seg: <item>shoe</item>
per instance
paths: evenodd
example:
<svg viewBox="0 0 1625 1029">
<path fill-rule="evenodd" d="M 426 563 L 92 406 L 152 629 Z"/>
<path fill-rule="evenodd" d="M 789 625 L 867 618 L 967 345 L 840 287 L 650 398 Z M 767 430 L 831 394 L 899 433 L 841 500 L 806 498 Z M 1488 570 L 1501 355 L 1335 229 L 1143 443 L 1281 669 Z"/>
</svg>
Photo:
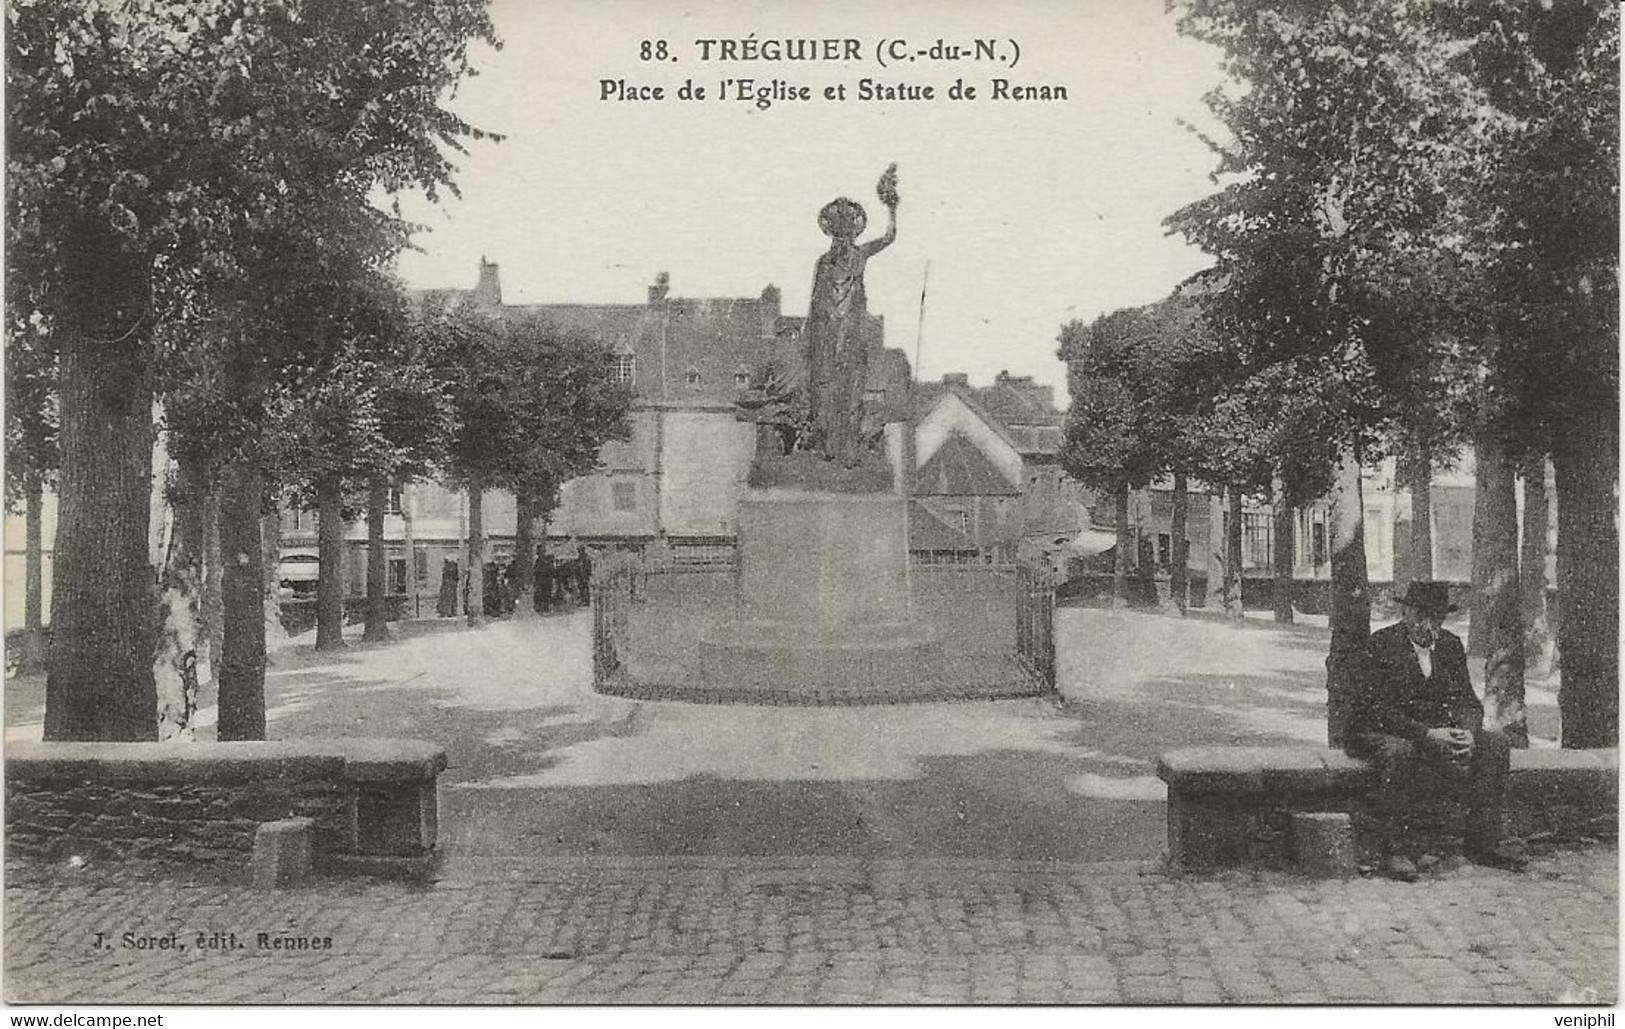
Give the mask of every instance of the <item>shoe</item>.
<svg viewBox="0 0 1625 1029">
<path fill-rule="evenodd" d="M 1501 846 L 1468 849 L 1465 853 L 1466 858 L 1474 864 L 1514 872 L 1522 872 L 1527 868 L 1528 860 L 1523 856 L 1512 852 Z"/>
<path fill-rule="evenodd" d="M 1415 863 L 1409 858 L 1398 855 L 1394 855 L 1385 859 L 1381 873 L 1388 878 L 1403 882 L 1416 882 L 1419 876 L 1419 872 Z"/>
</svg>

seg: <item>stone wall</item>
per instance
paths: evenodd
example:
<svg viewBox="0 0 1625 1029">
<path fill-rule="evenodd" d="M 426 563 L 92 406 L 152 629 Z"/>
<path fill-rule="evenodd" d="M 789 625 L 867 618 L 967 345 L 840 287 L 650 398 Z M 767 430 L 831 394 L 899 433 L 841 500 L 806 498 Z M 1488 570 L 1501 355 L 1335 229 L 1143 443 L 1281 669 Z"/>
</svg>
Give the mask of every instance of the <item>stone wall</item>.
<svg viewBox="0 0 1625 1029">
<path fill-rule="evenodd" d="M 318 865 L 334 870 L 415 872 L 432 866 L 437 832 L 437 775 L 447 765 L 443 749 L 424 741 L 341 739 L 226 743 L 14 743 L 6 747 L 6 840 L 9 856 L 57 862 L 76 857 L 99 862 L 138 861 L 171 864 L 249 863 L 256 828 L 262 823 L 304 816 L 315 820 L 314 853 Z"/>
<path fill-rule="evenodd" d="M 1158 774 L 1168 785 L 1168 859 L 1175 868 L 1200 868 L 1253 865 L 1283 866 L 1290 861 L 1290 825 L 1293 812 L 1349 812 L 1358 827 L 1366 814 L 1366 799 L 1377 784 L 1368 764 L 1334 750 L 1315 748 L 1206 747 L 1173 751 L 1159 757 Z M 1507 790 L 1506 823 L 1507 835 L 1544 843 L 1618 836 L 1618 750 L 1514 750 Z"/>
</svg>

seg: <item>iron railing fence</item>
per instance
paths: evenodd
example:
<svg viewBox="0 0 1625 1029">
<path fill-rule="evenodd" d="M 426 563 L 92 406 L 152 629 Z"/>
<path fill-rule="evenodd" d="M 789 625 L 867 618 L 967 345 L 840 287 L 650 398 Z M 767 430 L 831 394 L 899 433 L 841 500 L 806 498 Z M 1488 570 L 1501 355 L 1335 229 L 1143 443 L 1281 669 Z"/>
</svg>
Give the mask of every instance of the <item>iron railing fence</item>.
<svg viewBox="0 0 1625 1029">
<path fill-rule="evenodd" d="M 1055 690 L 1055 577 L 1049 568 L 1023 564 L 911 566 L 913 613 L 941 640 L 944 660 L 897 684 L 896 700 L 919 700 L 1050 694 Z M 612 554 L 596 562 L 592 579 L 594 683 L 599 692 L 655 698 L 707 700 L 723 695 L 700 681 L 699 636 L 733 613 L 736 593 L 736 568 L 731 564 L 653 563 L 632 555 Z M 793 703 L 794 684 L 787 683 L 779 702 Z"/>
</svg>

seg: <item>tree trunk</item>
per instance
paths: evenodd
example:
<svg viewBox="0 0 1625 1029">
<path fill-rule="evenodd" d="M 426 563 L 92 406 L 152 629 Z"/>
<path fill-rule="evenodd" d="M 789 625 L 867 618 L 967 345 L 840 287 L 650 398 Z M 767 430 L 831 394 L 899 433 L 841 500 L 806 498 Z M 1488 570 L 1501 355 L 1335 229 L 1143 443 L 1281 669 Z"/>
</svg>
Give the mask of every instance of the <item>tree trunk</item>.
<svg viewBox="0 0 1625 1029">
<path fill-rule="evenodd" d="M 148 343 L 142 327 L 130 328 L 115 299 L 87 298 L 80 325 L 66 327 L 59 372 L 60 456 L 58 525 L 53 551 L 53 587 L 44 738 L 49 741 L 87 740 L 140 741 L 157 739 L 156 689 L 152 671 L 157 636 L 155 580 L 148 557 L 153 446 L 152 389 Z"/>
<path fill-rule="evenodd" d="M 19 670 L 29 673 L 44 670 L 47 650 L 43 624 L 43 481 L 39 475 L 31 475 L 26 486 L 25 515 L 25 602 L 22 650 L 18 664 Z"/>
<path fill-rule="evenodd" d="M 1284 482 L 1277 480 L 1273 493 L 1274 507 L 1272 551 L 1271 559 L 1274 578 L 1273 614 L 1275 622 L 1285 624 L 1294 622 L 1295 615 L 1293 599 L 1295 551 L 1294 542 L 1294 513 L 1286 495 Z"/>
<path fill-rule="evenodd" d="M 536 614 L 534 603 L 534 576 L 535 550 L 533 529 L 536 505 L 532 496 L 527 490 L 516 494 L 517 518 L 515 536 L 515 552 L 510 572 L 515 600 L 514 615 L 516 619 L 534 618 Z"/>
<path fill-rule="evenodd" d="M 153 668 L 159 703 L 160 736 L 165 739 L 188 730 L 198 703 L 199 663 L 209 644 L 200 619 L 204 577 L 205 497 L 208 492 L 208 472 L 194 459 L 177 463 L 174 487 L 163 492 L 170 526 L 160 574 L 161 608 L 160 648 Z"/>
<path fill-rule="evenodd" d="M 1557 565 L 1560 612 L 1558 645 L 1562 666 L 1559 698 L 1563 748 L 1615 747 L 1618 743 L 1618 704 L 1619 700 L 1618 633 L 1619 609 L 1617 503 L 1614 493 L 1618 455 L 1614 410 L 1600 411 L 1590 432 L 1563 432 L 1554 457 L 1559 512 Z"/>
<path fill-rule="evenodd" d="M 367 516 L 368 539 L 367 550 L 367 588 L 363 640 L 373 642 L 387 641 L 390 637 L 388 628 L 387 553 L 385 543 L 384 525 L 390 485 L 383 479 L 375 476 L 369 484 Z"/>
<path fill-rule="evenodd" d="M 1243 510 L 1242 495 L 1238 489 L 1231 487 L 1226 490 L 1229 516 L 1226 531 L 1224 573 L 1224 612 L 1226 620 L 1237 621 L 1244 619 L 1242 533 Z"/>
<path fill-rule="evenodd" d="M 1472 658 L 1486 657 L 1489 651 L 1489 637 L 1493 622 L 1487 607 L 1493 590 L 1491 580 L 1498 566 L 1492 563 L 1488 556 L 1490 552 L 1504 545 L 1504 540 L 1484 540 L 1482 533 L 1492 526 L 1499 530 L 1499 512 L 1489 512 L 1486 508 L 1499 504 L 1502 498 L 1494 495 L 1499 488 L 1505 456 L 1499 445 L 1487 441 L 1481 428 L 1474 442 L 1476 467 L 1471 546 L 1470 588 L 1468 601 L 1469 621 L 1465 652 Z M 1488 456 L 1478 453 L 1479 448 L 1488 445 L 1494 448 Z"/>
<path fill-rule="evenodd" d="M 222 552 L 220 542 L 220 495 L 218 483 L 211 483 L 204 504 L 204 572 L 203 593 L 200 605 L 201 630 L 205 636 L 208 646 L 207 656 L 209 671 L 203 678 L 205 682 L 214 681 L 223 660 L 224 629 L 222 595 Z"/>
<path fill-rule="evenodd" d="M 1410 551 L 1408 572 L 1410 581 L 1429 581 L 1434 579 L 1433 549 L 1432 506 L 1431 488 L 1433 469 L 1433 455 L 1430 448 L 1419 448 L 1413 458 L 1414 464 L 1409 484 L 1411 499 Z"/>
<path fill-rule="evenodd" d="M 468 483 L 468 566 L 467 570 L 468 592 L 466 602 L 466 618 L 468 626 L 477 627 L 484 624 L 484 558 L 485 546 L 483 524 L 483 483 L 479 476 L 470 476 Z"/>
<path fill-rule="evenodd" d="M 1363 538 L 1363 490 L 1358 450 L 1348 450 L 1341 457 L 1332 489 L 1328 519 L 1331 552 L 1330 645 L 1327 659 L 1328 737 L 1332 746 L 1342 746 L 1348 701 L 1364 655 L 1370 632 L 1370 608 L 1366 553 Z"/>
<path fill-rule="evenodd" d="M 1503 729 L 1513 746 L 1528 747 L 1525 701 L 1523 633 L 1519 584 L 1515 468 L 1507 452 L 1505 439 L 1495 426 L 1482 429 L 1475 441 L 1476 471 L 1473 540 L 1473 593 L 1471 633 L 1485 653 L 1484 680 L 1486 727 Z"/>
<path fill-rule="evenodd" d="M 420 585 L 417 570 L 418 558 L 414 524 L 414 491 L 404 484 L 401 493 L 401 513 L 403 528 L 403 537 L 406 554 L 406 579 L 408 598 L 407 617 L 414 619 L 420 617 Z"/>
<path fill-rule="evenodd" d="M 343 632 L 345 583 L 343 577 L 343 553 L 344 549 L 342 507 L 343 498 L 341 481 L 329 475 L 317 481 L 318 526 L 318 571 L 315 650 L 322 651 L 344 648 Z"/>
<path fill-rule="evenodd" d="M 266 724 L 264 687 L 266 656 L 263 590 L 261 511 L 264 495 L 263 478 L 258 468 L 246 463 L 234 463 L 225 470 L 221 486 L 220 525 L 221 548 L 225 559 L 222 574 L 224 629 L 223 657 L 219 674 L 217 738 L 222 741 L 264 740 Z"/>
<path fill-rule="evenodd" d="M 1552 524 L 1550 508 L 1554 492 L 1547 487 L 1550 468 L 1544 453 L 1526 459 L 1523 476 L 1524 492 L 1519 568 L 1525 659 L 1530 671 L 1540 677 L 1550 671 L 1552 636 L 1546 598 L 1548 541 Z"/>
<path fill-rule="evenodd" d="M 1184 471 L 1175 471 L 1173 475 L 1173 493 L 1170 523 L 1171 547 L 1169 581 L 1170 593 L 1178 611 L 1182 616 L 1188 608 L 1189 559 L 1188 525 L 1189 515 L 1188 478 Z"/>
<path fill-rule="evenodd" d="M 1129 559 L 1133 541 L 1129 523 L 1129 488 L 1126 482 L 1117 486 L 1115 493 L 1116 540 L 1114 559 L 1113 592 L 1111 606 L 1119 608 L 1127 607 L 1129 603 L 1128 588 Z"/>
<path fill-rule="evenodd" d="M 273 510 L 260 513 L 260 527 L 262 578 L 261 590 L 264 628 L 262 633 L 267 645 L 266 663 L 275 664 L 275 648 L 290 639 L 282 617 L 280 587 L 277 577 L 280 564 L 281 530 L 279 506 L 273 506 Z"/>
</svg>

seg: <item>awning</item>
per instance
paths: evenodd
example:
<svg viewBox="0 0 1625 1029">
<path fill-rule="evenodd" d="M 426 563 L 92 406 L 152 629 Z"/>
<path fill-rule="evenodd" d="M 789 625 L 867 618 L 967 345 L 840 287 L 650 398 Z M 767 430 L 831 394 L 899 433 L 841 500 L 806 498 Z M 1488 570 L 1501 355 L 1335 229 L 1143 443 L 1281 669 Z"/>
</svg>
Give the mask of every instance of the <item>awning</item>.
<svg viewBox="0 0 1625 1029">
<path fill-rule="evenodd" d="M 1117 543 L 1117 533 L 1091 528 L 1078 531 L 1064 548 L 1073 555 L 1081 557 L 1091 557 L 1112 549 Z"/>
</svg>

